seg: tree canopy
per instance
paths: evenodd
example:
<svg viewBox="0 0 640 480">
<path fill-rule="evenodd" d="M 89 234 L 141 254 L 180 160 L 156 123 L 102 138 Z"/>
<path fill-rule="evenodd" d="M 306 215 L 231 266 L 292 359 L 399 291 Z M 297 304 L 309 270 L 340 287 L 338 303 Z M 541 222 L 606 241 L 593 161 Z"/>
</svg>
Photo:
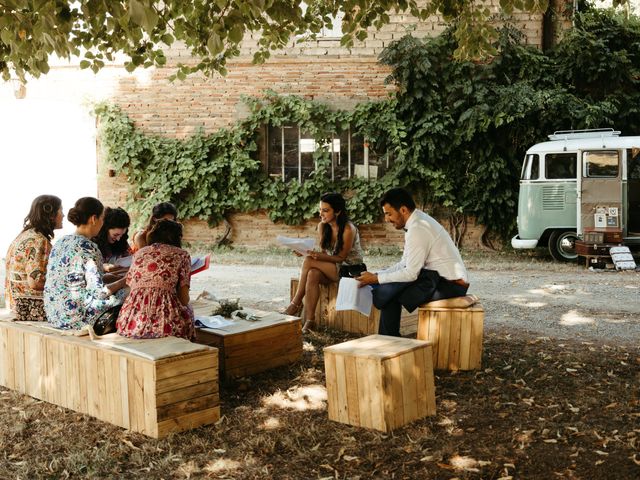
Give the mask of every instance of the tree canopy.
<svg viewBox="0 0 640 480">
<path fill-rule="evenodd" d="M 312 36 L 331 24 L 335 18 L 342 18 L 342 45 L 348 46 L 367 37 L 367 28 L 378 28 L 390 22 L 389 12 L 406 12 L 421 20 L 436 14 L 454 23 L 458 45 L 456 55 L 461 58 L 472 58 L 491 51 L 496 34 L 489 22 L 491 12 L 480 2 L 462 0 L 169 0 L 0 0 L 0 70 L 5 81 L 13 75 L 25 82 L 27 74 L 36 77 L 49 71 L 49 56 L 55 54 L 61 58 L 80 57 L 80 68 L 89 68 L 96 72 L 119 53 L 126 55 L 125 67 L 131 72 L 138 67 L 163 66 L 167 61 L 163 50 L 177 41 L 183 42 L 196 59 L 195 63 L 178 65 L 175 76 L 181 78 L 198 70 L 208 75 L 216 72 L 224 74 L 226 61 L 240 54 L 240 45 L 247 33 L 259 33 L 258 48 L 253 59 L 256 64 L 267 59 L 272 51 L 284 47 L 293 36 L 307 34 Z M 500 0 L 501 11 L 508 14 L 515 9 L 531 11 L 546 11 L 549 0 Z"/>
</svg>

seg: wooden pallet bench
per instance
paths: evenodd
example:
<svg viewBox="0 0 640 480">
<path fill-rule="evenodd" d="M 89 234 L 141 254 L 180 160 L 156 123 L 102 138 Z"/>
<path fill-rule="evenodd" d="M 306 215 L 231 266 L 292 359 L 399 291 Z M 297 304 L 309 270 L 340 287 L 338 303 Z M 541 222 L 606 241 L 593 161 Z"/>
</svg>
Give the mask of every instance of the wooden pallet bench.
<svg viewBox="0 0 640 480">
<path fill-rule="evenodd" d="M 328 285 L 321 285 L 319 300 L 317 305 L 315 318 L 317 326 L 323 326 L 335 330 L 365 335 L 377 334 L 379 326 L 380 312 L 377 308 L 373 307 L 369 316 L 366 316 L 356 311 L 336 311 L 335 307 L 338 289 L 338 283 L 333 283 Z M 403 308 L 400 330 L 401 335 L 405 336 L 415 334 L 417 330 L 418 316 L 417 311 L 410 313 Z M 298 287 L 299 278 L 292 278 L 290 284 L 290 298 L 292 299 Z M 304 309 L 303 314 L 304 319 Z"/>
<path fill-rule="evenodd" d="M 20 322 L 0 321 L 0 385 L 25 394 L 155 438 L 213 423 L 220 419 L 218 368 L 218 354 L 217 349 L 194 344 L 182 339 L 173 338 L 139 341 L 148 343 L 135 354 L 136 346 L 130 346 L 128 352 L 93 342 L 88 336 L 80 337 L 64 335 L 42 326 Z M 155 360 L 148 358 L 150 348 L 161 347 L 163 358 Z"/>
</svg>

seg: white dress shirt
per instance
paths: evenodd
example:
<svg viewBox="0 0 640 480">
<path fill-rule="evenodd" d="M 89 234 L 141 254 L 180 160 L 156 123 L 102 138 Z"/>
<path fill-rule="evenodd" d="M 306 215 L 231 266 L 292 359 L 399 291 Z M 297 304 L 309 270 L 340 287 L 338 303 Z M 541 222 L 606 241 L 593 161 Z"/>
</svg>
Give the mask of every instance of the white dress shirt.
<svg viewBox="0 0 640 480">
<path fill-rule="evenodd" d="M 461 279 L 468 283 L 468 276 L 459 251 L 447 231 L 433 218 L 421 210 L 415 209 L 410 216 L 405 225 L 406 232 L 403 255 L 401 261 L 389 268 L 378 273 L 378 280 L 380 284 L 396 282 L 414 282 L 422 269 L 436 270 L 443 277 L 449 280 Z"/>
</svg>

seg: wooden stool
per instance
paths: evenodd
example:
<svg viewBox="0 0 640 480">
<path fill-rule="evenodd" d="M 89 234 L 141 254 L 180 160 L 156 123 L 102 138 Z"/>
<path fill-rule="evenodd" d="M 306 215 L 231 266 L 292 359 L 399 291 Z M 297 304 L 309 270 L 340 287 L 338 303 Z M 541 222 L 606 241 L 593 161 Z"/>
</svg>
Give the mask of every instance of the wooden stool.
<svg viewBox="0 0 640 480">
<path fill-rule="evenodd" d="M 475 295 L 468 296 L 430 302 L 419 307 L 417 339 L 430 341 L 433 345 L 433 362 L 435 370 L 452 370 L 450 371 L 481 369 L 484 310 Z"/>
<path fill-rule="evenodd" d="M 326 327 L 335 330 L 365 335 L 378 334 L 379 325 L 380 312 L 374 305 L 368 317 L 356 311 L 336 311 L 335 307 L 338 289 L 338 283 L 332 283 L 328 285 L 320 285 L 320 293 L 315 315 L 316 325 Z M 414 334 L 417 330 L 417 312 L 410 313 L 402 308 L 402 318 L 400 332 L 403 336 Z M 293 299 L 299 283 L 298 278 L 291 278 L 290 287 L 290 298 Z M 304 319 L 304 309 L 302 315 Z"/>
<path fill-rule="evenodd" d="M 328 403 L 328 415 L 330 420 L 357 426 L 372 428 L 386 432 L 426 416 L 435 414 L 435 392 L 432 359 L 432 346 L 430 342 L 403 338 L 378 335 L 373 335 L 324 348 L 324 354 Z"/>
</svg>

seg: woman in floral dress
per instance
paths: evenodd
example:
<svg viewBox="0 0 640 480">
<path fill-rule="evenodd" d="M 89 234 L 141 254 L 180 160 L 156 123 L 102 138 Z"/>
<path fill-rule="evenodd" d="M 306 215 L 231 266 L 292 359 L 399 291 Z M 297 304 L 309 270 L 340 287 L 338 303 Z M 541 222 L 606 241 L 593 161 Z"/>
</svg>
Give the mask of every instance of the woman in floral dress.
<svg viewBox="0 0 640 480">
<path fill-rule="evenodd" d="M 191 263 L 189 254 L 181 248 L 182 225 L 172 220 L 158 220 L 148 234 L 149 245 L 136 252 L 126 278 L 131 291 L 120 312 L 117 323 L 117 332 L 124 336 L 136 338 L 154 338 L 170 336 L 182 337 L 191 340 L 195 339 L 195 332 L 193 311 L 189 306 L 190 268 Z"/>
<path fill-rule="evenodd" d="M 76 226 L 75 234 L 62 237 L 52 248 L 47 269 L 47 276 L 44 291 L 44 305 L 47 319 L 53 326 L 63 329 L 79 329 L 86 325 L 92 325 L 106 311 L 122 304 L 126 295 L 124 277 L 119 278 L 111 274 L 104 273 L 102 256 L 98 247 L 91 239 L 97 235 L 103 225 L 104 217 L 104 207 L 100 201 L 92 197 L 83 197 L 77 201 L 74 207 L 68 212 L 68 220 Z"/>
<path fill-rule="evenodd" d="M 6 258 L 6 270 L 5 293 L 8 305 L 16 316 L 16 320 L 25 321 L 46 321 L 43 303 L 43 292 L 49 254 L 51 250 L 51 240 L 54 235 L 54 230 L 62 228 L 63 212 L 60 198 L 52 195 L 42 195 L 35 198 L 28 214 L 24 221 L 23 230 L 10 245 Z"/>
</svg>

